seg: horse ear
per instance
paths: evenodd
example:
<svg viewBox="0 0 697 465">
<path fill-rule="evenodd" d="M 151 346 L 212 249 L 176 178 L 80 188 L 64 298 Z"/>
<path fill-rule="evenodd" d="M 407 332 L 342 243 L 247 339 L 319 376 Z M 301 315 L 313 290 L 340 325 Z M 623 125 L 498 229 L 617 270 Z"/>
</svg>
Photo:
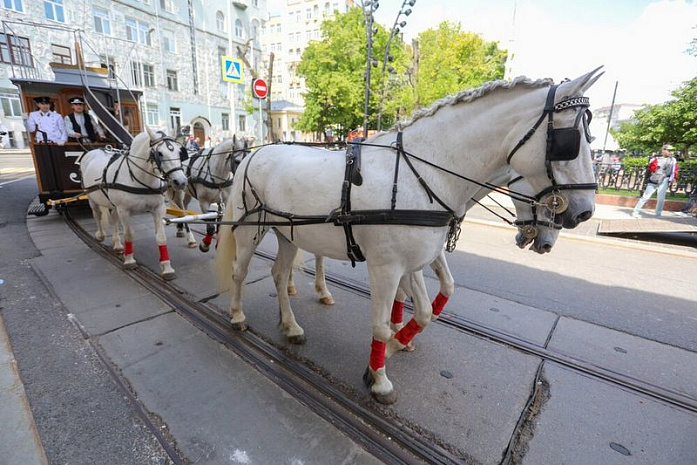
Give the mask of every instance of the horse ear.
<svg viewBox="0 0 697 465">
<path fill-rule="evenodd" d="M 147 125 L 145 125 L 146 132 L 147 132 L 150 139 L 153 140 L 157 138 L 156 135 L 152 129 Z"/>
<path fill-rule="evenodd" d="M 579 96 L 584 94 L 604 73 L 604 71 L 596 75 L 596 73 L 604 66 L 600 66 L 586 74 L 579 77 L 569 82 L 563 84 L 564 88 L 564 97 Z"/>
</svg>

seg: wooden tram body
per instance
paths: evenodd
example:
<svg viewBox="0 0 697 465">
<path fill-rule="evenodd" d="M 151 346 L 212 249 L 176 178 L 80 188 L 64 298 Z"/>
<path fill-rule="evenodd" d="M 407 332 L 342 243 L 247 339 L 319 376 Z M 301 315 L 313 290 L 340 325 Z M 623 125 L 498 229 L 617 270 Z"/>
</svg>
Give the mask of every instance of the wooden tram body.
<svg viewBox="0 0 697 465">
<path fill-rule="evenodd" d="M 48 96 L 51 100 L 51 109 L 57 112 L 64 117 L 72 112 L 69 101 L 73 97 L 82 97 L 99 120 L 107 136 L 107 142 L 84 144 L 69 141 L 63 145 L 51 143 L 37 142 L 35 134 L 30 134 L 30 147 L 35 168 L 40 205 L 38 209 L 32 209 L 31 213 L 39 215 L 47 213 L 51 205 L 50 201 L 73 197 L 82 193 L 79 163 L 79 157 L 88 150 L 109 145 L 119 148 L 130 144 L 132 137 L 142 131 L 138 99 L 141 92 L 123 89 L 119 89 L 109 82 L 108 68 L 95 68 L 57 63 L 49 63 L 55 78 L 51 81 L 38 79 L 34 76 L 15 76 L 10 79 L 20 90 L 20 98 L 23 110 L 27 114 L 37 109 L 33 99 L 40 96 Z"/>
</svg>

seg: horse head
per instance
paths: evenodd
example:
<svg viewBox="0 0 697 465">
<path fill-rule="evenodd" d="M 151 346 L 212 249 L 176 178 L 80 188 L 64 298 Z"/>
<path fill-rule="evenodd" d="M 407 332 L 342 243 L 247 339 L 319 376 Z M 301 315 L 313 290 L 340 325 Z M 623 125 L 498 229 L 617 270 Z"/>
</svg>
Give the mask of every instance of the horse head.
<svg viewBox="0 0 697 465">
<path fill-rule="evenodd" d="M 516 218 L 515 225 L 519 228 L 516 237 L 516 245 L 521 249 L 531 244 L 530 250 L 534 251 L 540 254 L 550 253 L 559 235 L 561 227 L 555 223 L 555 212 L 544 205 L 530 204 L 512 196 L 512 200 L 516 210 Z M 511 191 L 528 196 L 534 196 L 535 193 L 529 183 L 521 176 L 513 176 L 508 184 Z"/>
<path fill-rule="evenodd" d="M 149 158 L 157 167 L 164 177 L 174 189 L 179 190 L 184 189 L 187 183 L 187 179 L 183 171 L 182 165 L 182 161 L 189 157 L 184 146 L 165 134 L 163 131 L 153 131 L 147 124 L 145 127 L 148 139 L 149 153 Z"/>
<path fill-rule="evenodd" d="M 588 127 L 590 121 L 589 100 L 583 96 L 586 90 L 592 86 L 603 73 L 596 74 L 600 67 L 578 78 L 553 86 L 540 92 L 545 95 L 545 101 L 541 115 L 530 131 L 526 134 L 510 152 L 508 159 L 514 169 L 524 177 L 536 191 L 535 197 L 549 209 L 554 212 L 554 221 L 566 228 L 574 228 L 581 222 L 590 219 L 594 210 L 596 184 L 593 171 L 590 145 L 591 139 Z M 546 131 L 538 126 L 546 122 Z"/>
</svg>

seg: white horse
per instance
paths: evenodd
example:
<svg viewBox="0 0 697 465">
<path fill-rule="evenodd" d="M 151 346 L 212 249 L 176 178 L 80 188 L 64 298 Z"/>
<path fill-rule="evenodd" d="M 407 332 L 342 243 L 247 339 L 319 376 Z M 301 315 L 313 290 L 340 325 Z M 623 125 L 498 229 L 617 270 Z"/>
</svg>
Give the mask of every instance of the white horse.
<svg viewBox="0 0 697 465">
<path fill-rule="evenodd" d="M 176 275 L 169 258 L 162 219 L 165 212 L 164 193 L 167 188 L 168 183 L 180 191 L 185 188 L 187 181 L 181 166 L 181 160 L 186 152 L 183 146 L 161 132 L 155 133 L 146 125 L 146 130 L 135 137 L 127 153 L 98 149 L 87 152 L 80 161 L 82 176 L 82 186 L 88 193 L 89 201 L 97 226 L 95 237 L 100 242 L 104 240 L 105 235 L 102 223 L 102 214 L 110 215 L 113 232 L 112 238 L 114 251 L 124 254 L 124 268 L 131 269 L 137 266 L 134 256 L 133 245 L 133 232 L 131 224 L 131 214 L 139 212 L 150 211 L 153 217 L 160 254 L 160 268 L 162 277 L 167 280 L 174 279 Z M 125 248 L 121 243 L 118 224 L 120 220 L 124 230 Z"/>
<path fill-rule="evenodd" d="M 197 199 L 203 213 L 208 212 L 211 204 L 216 203 L 220 205 L 225 203 L 229 195 L 234 173 L 241 160 L 249 151 L 245 140 L 234 138 L 226 140 L 214 147 L 192 156 L 182 164 L 187 176 L 188 183 L 186 190 L 176 189 L 176 186 L 170 188 L 167 193 L 172 202 L 181 210 L 187 209 L 192 198 Z M 190 247 L 196 247 L 197 242 L 187 224 L 180 222 L 177 226 L 177 237 L 183 237 L 186 229 L 187 244 Z M 215 232 L 215 226 L 211 222 L 206 229 L 206 234 L 199 245 L 200 250 L 206 253 L 209 249 Z"/>
<path fill-rule="evenodd" d="M 362 156 L 363 183 L 345 195 L 347 161 L 333 152 L 304 147 L 265 147 L 244 160 L 239 169 L 244 175 L 236 176 L 223 220 L 246 225 L 221 229 L 217 258 L 218 274 L 223 288 L 232 282 L 230 311 L 233 327 L 244 327 L 241 292 L 253 252 L 269 226 L 276 229 L 280 248 L 272 272 L 280 300 L 283 331 L 291 342 L 304 332 L 295 320 L 286 291 L 288 276 L 287 269 L 298 248 L 340 260 L 366 258 L 370 278 L 373 340 L 365 379 L 377 401 L 391 404 L 397 397 L 385 370 L 385 359 L 407 345 L 431 320 L 432 312 L 421 270 L 441 253 L 444 242 L 452 244 L 467 203 L 479 188 L 459 180 L 463 177 L 486 180 L 508 163 L 530 183 L 538 199 L 556 209 L 564 227 L 574 227 L 594 214 L 595 187 L 588 139 L 583 137 L 586 121 L 584 115 L 589 104 L 583 93 L 601 76 L 595 71 L 556 86 L 549 80 L 530 81 L 525 78 L 493 82 L 442 100 L 417 114 L 404 127 L 402 136 L 405 152 L 393 148 L 398 135 L 393 132 L 377 135 L 365 141 Z M 399 286 L 414 300 L 415 316 L 394 335 L 390 328 L 390 308 Z M 418 167 L 401 175 L 395 208 L 391 206 L 396 156 Z M 536 130 L 547 119 L 547 130 Z"/>
</svg>

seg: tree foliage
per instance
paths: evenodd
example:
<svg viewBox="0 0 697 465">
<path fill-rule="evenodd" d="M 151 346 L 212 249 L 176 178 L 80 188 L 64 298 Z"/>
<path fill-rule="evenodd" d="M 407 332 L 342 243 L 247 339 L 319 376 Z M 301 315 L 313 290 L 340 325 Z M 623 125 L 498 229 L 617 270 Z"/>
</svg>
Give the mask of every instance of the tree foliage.
<svg viewBox="0 0 697 465">
<path fill-rule="evenodd" d="M 654 151 L 664 143 L 670 143 L 688 152 L 697 141 L 697 77 L 686 82 L 679 88 L 671 93 L 674 99 L 662 104 L 648 106 L 634 113 L 635 121 L 622 124 L 619 129 L 611 132 L 622 148 L 631 151 L 637 151 L 647 153 Z"/>
<path fill-rule="evenodd" d="M 416 101 L 417 106 L 425 106 L 442 97 L 473 87 L 477 87 L 486 82 L 504 78 L 507 51 L 498 48 L 498 42 L 487 42 L 478 34 L 462 31 L 459 24 L 444 21 L 435 29 L 430 29 L 420 33 L 418 37 L 420 58 L 417 72 Z"/>
</svg>

